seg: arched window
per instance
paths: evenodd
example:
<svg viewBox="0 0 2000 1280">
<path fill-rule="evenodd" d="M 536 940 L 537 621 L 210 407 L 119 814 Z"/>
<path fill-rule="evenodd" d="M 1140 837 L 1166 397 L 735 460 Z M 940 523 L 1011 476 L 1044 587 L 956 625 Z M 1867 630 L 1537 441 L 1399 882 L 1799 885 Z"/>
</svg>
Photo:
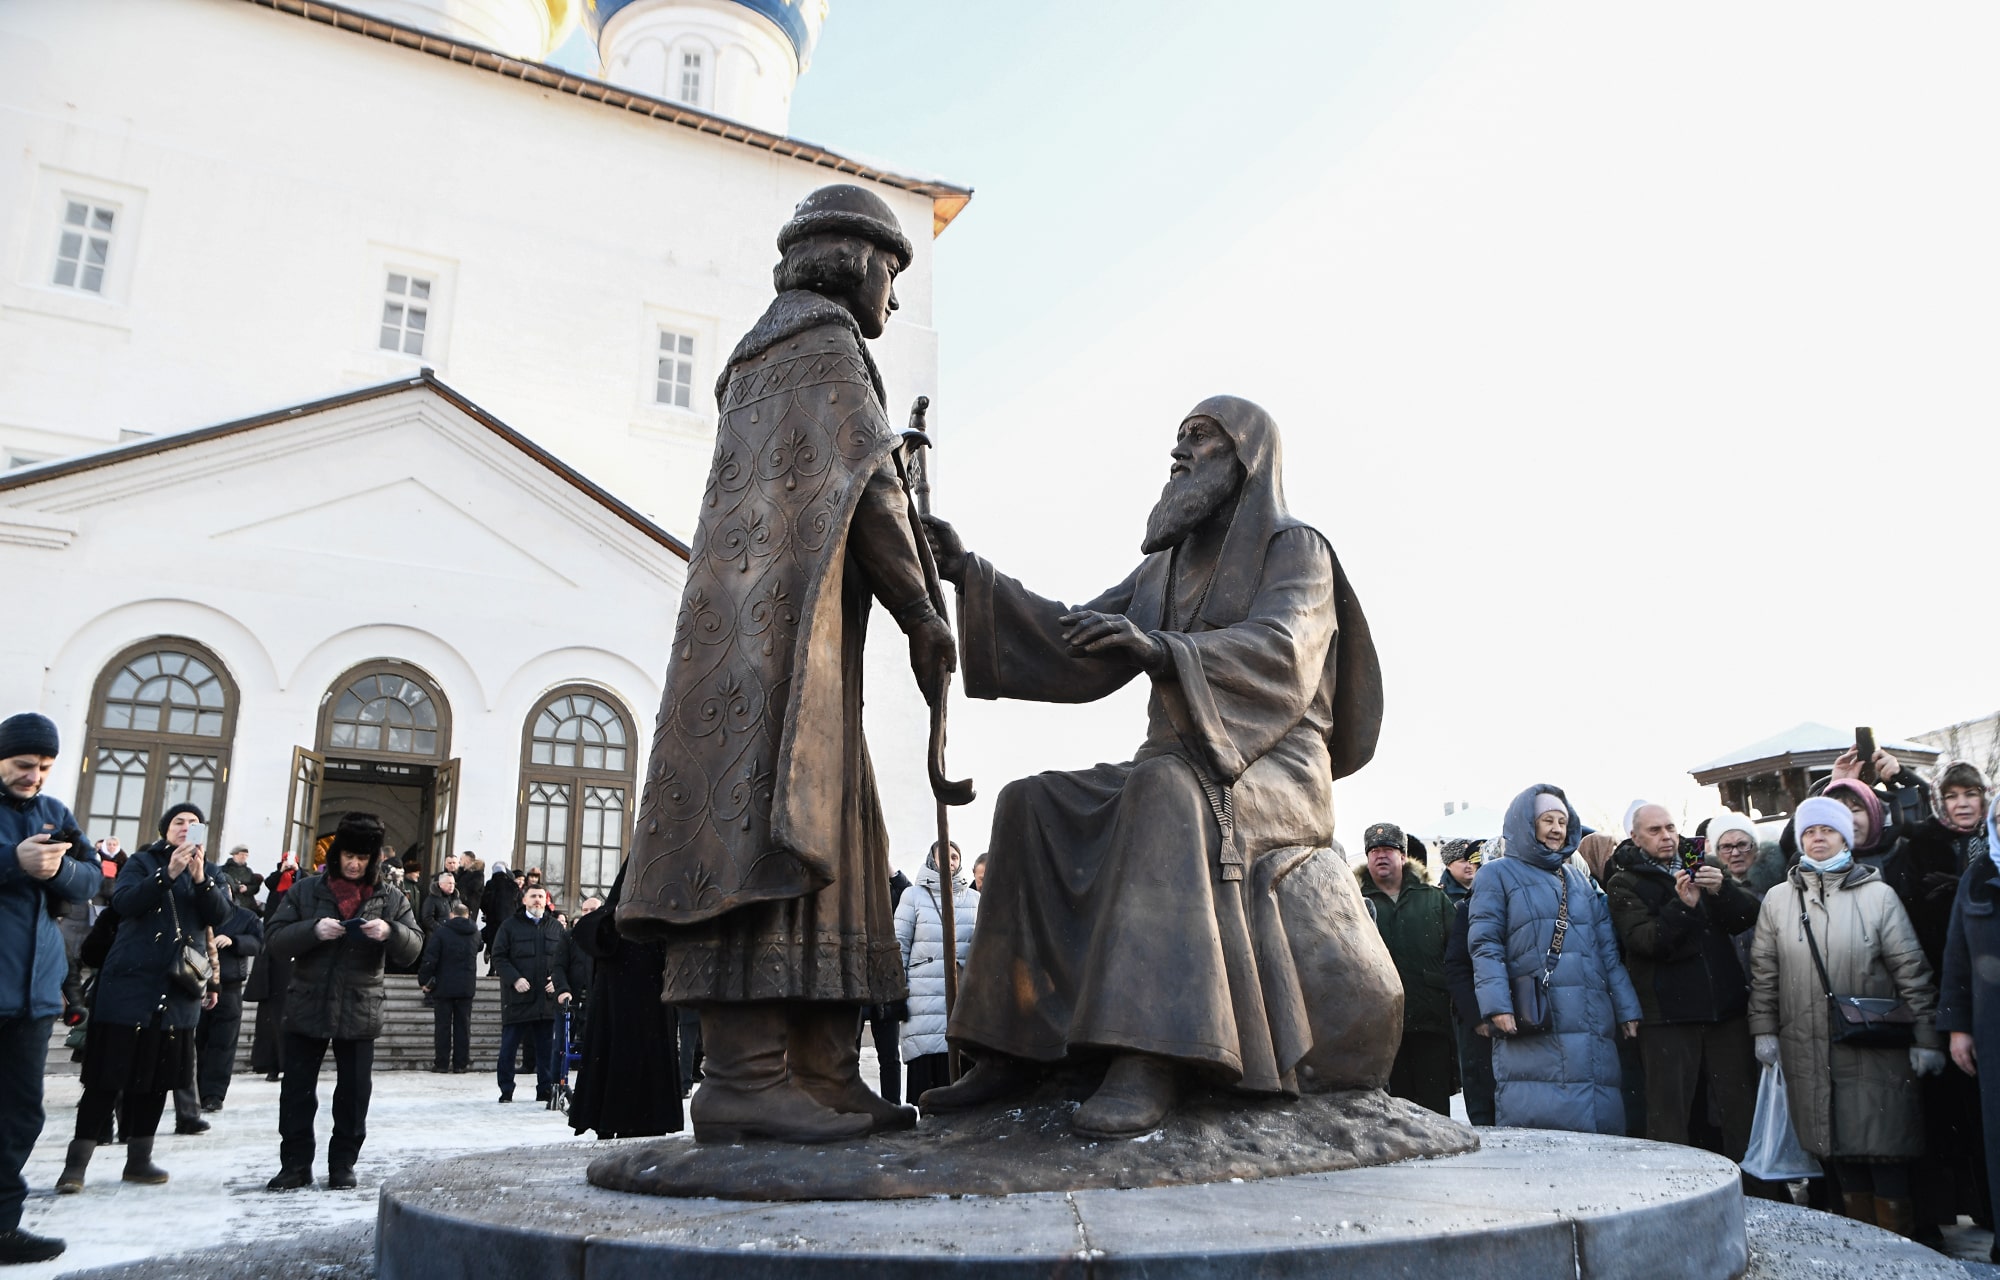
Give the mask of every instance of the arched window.
<svg viewBox="0 0 2000 1280">
<path fill-rule="evenodd" d="M 622 862 L 628 841 L 634 800 L 635 764 L 631 716 L 611 694 L 594 687 L 575 685 L 561 688 L 543 698 L 524 725 L 519 828 L 516 846 L 517 868 L 539 867 L 553 902 L 570 911 L 584 898 L 607 892 Z"/>
<path fill-rule="evenodd" d="M 293 786 L 288 804 L 287 841 L 302 855 L 329 836 L 343 814 L 360 810 L 381 817 L 398 858 L 415 855 L 426 867 L 434 866 L 450 846 L 456 811 L 457 761 L 449 759 L 452 726 L 449 702 L 430 675 L 412 663 L 382 656 L 350 669 L 333 682 L 322 697 L 315 751 L 295 755 Z"/>
<path fill-rule="evenodd" d="M 92 838 L 117 838 L 128 851 L 152 842 L 160 813 L 173 804 L 189 801 L 201 807 L 213 830 L 220 832 L 238 701 L 237 687 L 215 654 L 190 640 L 159 636 L 123 651 L 105 667 L 94 688 L 83 764 L 84 828 Z"/>
<path fill-rule="evenodd" d="M 323 704 L 319 743 L 325 752 L 389 760 L 406 759 L 441 760 L 449 744 L 449 711 L 440 691 L 424 674 L 408 664 L 386 660 L 352 670 L 331 688 Z"/>
</svg>

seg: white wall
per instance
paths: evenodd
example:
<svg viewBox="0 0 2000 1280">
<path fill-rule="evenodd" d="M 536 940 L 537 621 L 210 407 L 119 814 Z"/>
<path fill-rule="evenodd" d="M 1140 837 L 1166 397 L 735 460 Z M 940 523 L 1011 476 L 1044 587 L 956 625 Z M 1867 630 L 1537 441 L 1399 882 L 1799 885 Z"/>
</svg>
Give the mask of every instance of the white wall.
<svg viewBox="0 0 2000 1280">
<path fill-rule="evenodd" d="M 59 4 L 0 4 L 0 450 L 59 456 L 140 433 L 202 426 L 390 379 L 428 363 L 446 380 L 678 534 L 688 536 L 713 445 L 713 385 L 722 358 L 770 301 L 775 233 L 800 197 L 840 174 L 236 0 L 67 0 Z M 902 308 L 877 350 L 897 416 L 915 394 L 936 392 L 928 198 L 880 187 L 916 246 L 917 260 L 897 285 Z M 78 192 L 119 208 L 109 296 L 98 300 L 50 286 L 61 199 Z M 421 360 L 376 350 L 383 278 L 390 265 L 432 270 L 439 280 L 436 332 Z M 692 412 L 651 405 L 655 332 L 663 319 L 691 326 L 702 340 Z"/>
<path fill-rule="evenodd" d="M 422 365 L 675 533 L 689 538 L 711 455 L 719 363 L 770 302 L 776 232 L 802 195 L 842 174 L 235 0 L 66 0 L 58 4 L 0 4 L 0 451 L 59 457 L 144 434 L 206 426 L 405 376 Z M 234 834 L 259 811 L 276 823 L 292 744 L 306 741 L 324 678 L 391 637 L 359 637 L 307 662 L 331 633 L 315 622 L 321 579 L 294 566 L 241 582 L 201 543 L 165 566 L 142 544 L 133 572 L 119 554 L 63 554 L 65 590 L 102 610 L 129 601 L 199 599 L 241 629 L 244 662 L 266 647 L 277 701 L 247 699 L 228 820 Z M 337 572 L 327 589 L 371 626 L 437 617 L 434 660 L 412 632 L 400 657 L 478 672 L 479 698 L 495 699 L 532 655 L 589 642 L 626 657 L 649 684 L 627 700 L 648 741 L 667 647 L 620 637 L 629 591 L 586 599 L 589 625 L 541 626 L 444 593 L 421 603 L 354 595 Z M 878 617 L 869 662 L 868 727 L 898 864 L 914 869 L 930 837 L 932 810 L 923 771 L 926 718 L 896 628 Z M 124 643 L 165 622 L 132 613 L 55 662 L 47 642 L 84 626 L 66 615 L 45 632 L 1 642 L 0 707 L 41 706 L 71 733 L 80 728 L 96 668 Z M 875 348 L 898 425 L 914 395 L 936 393 L 929 199 L 880 186 L 917 251 L 897 286 L 901 309 Z M 119 209 L 106 297 L 84 297 L 48 286 L 62 196 L 75 191 Z M 419 360 L 376 350 L 383 278 L 389 268 L 431 271 L 438 283 L 430 346 Z M 463 842 L 511 846 L 513 810 L 511 768 L 471 768 L 461 800 Z M 702 339 L 689 412 L 651 404 L 657 327 L 689 327 Z M 490 721 L 470 715 L 476 700 L 449 682 L 462 754 L 490 735 L 513 753 L 527 694 L 493 705 Z M 437 474 L 384 455 L 376 465 L 437 485 Z M 187 584 L 161 595 L 155 568 Z M 678 587 L 660 604 L 670 624 Z"/>
<path fill-rule="evenodd" d="M 401 658 L 426 670 L 450 701 L 453 754 L 462 759 L 457 832 L 460 846 L 512 859 L 522 725 L 546 691 L 572 681 L 596 684 L 619 696 L 635 720 L 636 776 L 641 778 L 685 568 L 677 556 L 428 391 L 419 389 L 0 494 L 9 515 L 26 508 L 74 528 L 69 545 L 55 549 L 0 541 L 0 573 L 44 585 L 35 625 L 0 634 L 0 707 L 37 707 L 57 721 L 65 743 L 50 790 L 76 801 L 91 689 L 107 661 L 149 635 L 188 636 L 216 652 L 241 690 L 222 841 L 249 843 L 259 864 L 279 852 L 293 746 L 314 744 L 321 698 L 348 668 L 377 657 Z"/>
</svg>

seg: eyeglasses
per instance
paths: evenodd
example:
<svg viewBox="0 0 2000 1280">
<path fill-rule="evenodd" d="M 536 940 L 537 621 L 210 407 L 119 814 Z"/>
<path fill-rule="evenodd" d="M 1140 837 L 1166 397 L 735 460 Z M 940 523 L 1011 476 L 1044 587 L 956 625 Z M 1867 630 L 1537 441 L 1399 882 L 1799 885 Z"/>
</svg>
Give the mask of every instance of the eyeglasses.
<svg viewBox="0 0 2000 1280">
<path fill-rule="evenodd" d="M 1735 841 L 1717 844 L 1717 851 L 1723 853 L 1733 853 L 1754 852 L 1757 846 L 1749 842 Z"/>
</svg>

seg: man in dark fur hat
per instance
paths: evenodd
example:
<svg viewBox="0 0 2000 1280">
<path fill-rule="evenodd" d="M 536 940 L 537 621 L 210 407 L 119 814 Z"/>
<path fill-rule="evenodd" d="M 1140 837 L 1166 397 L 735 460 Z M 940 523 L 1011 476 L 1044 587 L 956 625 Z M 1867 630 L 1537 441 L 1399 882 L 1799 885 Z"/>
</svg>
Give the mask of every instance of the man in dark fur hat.
<svg viewBox="0 0 2000 1280">
<path fill-rule="evenodd" d="M 1147 523 L 1141 564 L 1120 584 L 1079 609 L 1041 598 L 970 553 L 944 521 L 930 523 L 940 574 L 958 585 L 968 695 L 1059 702 L 1094 702 L 1139 677 L 1151 684 L 1148 735 L 1133 760 L 1074 773 L 1047 772 L 1009 784 L 997 799 L 978 924 L 949 1037 L 976 1050 L 977 1064 L 965 1079 L 921 1098 L 925 1112 L 963 1109 L 1025 1090 L 1048 1063 L 1109 1060 L 1103 1082 L 1071 1122 L 1084 1134 L 1125 1137 L 1157 1126 L 1189 1078 L 1254 1094 L 1296 1094 L 1296 1067 L 1313 1045 L 1298 973 L 1276 910 L 1254 886 L 1276 882 L 1262 855 L 1327 846 L 1333 834 L 1331 784 L 1371 758 L 1380 724 L 1381 681 L 1364 617 L 1325 537 L 1287 512 L 1277 427 L 1259 406 L 1222 395 L 1199 403 L 1178 426 L 1167 484 Z"/>
<path fill-rule="evenodd" d="M 267 928 L 266 950 L 294 962 L 285 1004 L 281 1058 L 284 1068 L 279 1117 L 281 1171 L 266 1184 L 270 1190 L 287 1190 L 311 1185 L 318 1075 L 330 1045 L 336 1063 L 337 1079 L 332 1104 L 334 1127 L 328 1154 L 328 1187 L 338 1189 L 355 1187 L 355 1164 L 366 1134 L 374 1045 L 383 1028 L 384 964 L 408 965 L 420 955 L 423 940 L 406 896 L 383 882 L 380 871 L 385 828 L 375 814 L 348 813 L 341 819 L 322 871 L 299 882 L 287 894 Z"/>
<path fill-rule="evenodd" d="M 862 730 L 862 647 L 871 604 L 880 603 L 907 637 L 913 670 L 927 698 L 935 702 L 956 659 L 941 599 L 927 581 L 881 378 L 865 342 L 881 335 L 896 304 L 893 282 L 913 253 L 887 204 L 863 188 L 837 184 L 809 194 L 778 236 L 777 299 L 733 352 L 716 388 L 721 411 L 714 460 L 697 527 L 617 927 L 621 936 L 663 944 L 665 1001 L 700 1010 L 706 1078 L 689 1111 L 697 1141 L 830 1141 L 915 1124 L 914 1110 L 885 1102 L 860 1080 L 856 1031 L 860 1007 L 903 999 L 905 984 L 890 902 L 887 838 Z"/>
</svg>

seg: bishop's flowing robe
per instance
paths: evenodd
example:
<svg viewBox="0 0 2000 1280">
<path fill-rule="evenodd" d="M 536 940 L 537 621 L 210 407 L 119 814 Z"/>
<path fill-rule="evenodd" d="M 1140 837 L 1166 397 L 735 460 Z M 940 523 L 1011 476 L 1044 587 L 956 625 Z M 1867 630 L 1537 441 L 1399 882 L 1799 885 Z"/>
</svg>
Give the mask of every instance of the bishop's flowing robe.
<svg viewBox="0 0 2000 1280">
<path fill-rule="evenodd" d="M 783 293 L 733 353 L 716 391 L 722 408 L 714 460 L 695 537 L 630 860 L 630 883 L 616 914 L 621 934 L 661 941 L 666 958 L 662 998 L 670 1004 L 791 999 L 877 1003 L 903 999 L 906 987 L 890 902 L 887 837 L 862 729 L 862 653 L 871 602 L 880 601 L 906 630 L 930 617 L 939 603 L 927 585 L 879 374 L 849 313 L 818 294 Z"/>
<path fill-rule="evenodd" d="M 1313 1045 L 1299 979 L 1262 855 L 1331 842 L 1331 784 L 1371 755 L 1381 712 L 1379 675 L 1364 618 L 1324 537 L 1284 512 L 1275 428 L 1256 406 L 1222 397 L 1195 410 L 1223 422 L 1249 472 L 1231 528 L 1212 564 L 1174 563 L 1176 552 L 1152 553 L 1126 580 L 1081 608 L 1124 615 L 1164 643 L 1170 662 L 1152 680 L 1146 738 L 1132 760 L 1076 772 L 1048 772 L 1008 784 L 996 804 L 980 918 L 949 1032 L 957 1041 L 1047 1063 L 1092 1050 L 1143 1052 L 1180 1060 L 1217 1082 L 1256 1092 L 1296 1093 L 1295 1067 Z M 1056 620 L 1072 607 L 1040 597 L 971 556 L 960 595 L 962 673 L 969 696 L 1078 703 L 1103 697 L 1139 674 L 1131 665 L 1072 653 Z"/>
</svg>

